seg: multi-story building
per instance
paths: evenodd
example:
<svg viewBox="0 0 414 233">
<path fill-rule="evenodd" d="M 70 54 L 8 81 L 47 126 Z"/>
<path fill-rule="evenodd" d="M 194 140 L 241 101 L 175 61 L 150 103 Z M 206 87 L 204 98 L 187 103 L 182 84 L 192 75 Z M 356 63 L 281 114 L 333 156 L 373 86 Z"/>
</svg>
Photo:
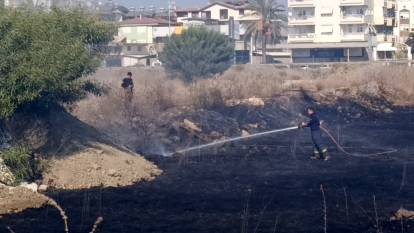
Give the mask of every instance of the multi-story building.
<svg viewBox="0 0 414 233">
<path fill-rule="evenodd" d="M 292 56 L 293 62 L 328 62 L 359 61 L 368 60 L 371 56 L 371 48 L 375 46 L 375 42 L 372 38 L 373 5 L 370 0 L 288 0 L 288 12 L 289 16 L 288 23 L 289 31 L 288 40 L 289 46 L 292 50 Z"/>
<path fill-rule="evenodd" d="M 374 4 L 373 8 L 374 12 L 373 19 L 373 24 L 375 31 L 375 38 L 377 42 L 377 46 L 373 47 L 373 60 L 387 60 L 396 58 L 397 47 L 398 41 L 397 42 L 398 34 L 396 33 L 397 25 L 396 15 L 397 5 L 397 0 L 374 0 L 373 3 Z"/>
<path fill-rule="evenodd" d="M 408 38 L 410 33 L 414 31 L 414 0 L 397 0 L 397 8 L 396 15 L 398 26 L 397 33 L 399 37 L 399 41 L 400 43 L 404 43 Z"/>
<path fill-rule="evenodd" d="M 125 66 L 146 65 L 146 66 L 151 65 L 155 62 L 157 62 L 158 54 L 162 49 L 167 38 L 173 33 L 180 34 L 182 26 L 162 18 L 150 18 L 141 16 L 136 18 L 127 20 L 120 23 L 118 29 L 118 34 L 110 49 L 112 54 L 111 61 L 112 64 Z"/>
<path fill-rule="evenodd" d="M 244 33 L 242 22 L 249 21 L 255 21 L 259 19 L 254 13 L 248 6 L 247 1 L 211 1 L 207 6 L 200 8 L 178 9 L 176 10 L 177 22 L 185 23 L 188 21 L 193 21 L 199 19 L 204 20 L 212 20 L 217 21 L 221 32 L 226 35 L 230 35 L 229 28 L 229 24 L 235 22 L 236 39 L 243 37 Z"/>
<path fill-rule="evenodd" d="M 404 44 L 414 27 L 414 17 L 410 17 L 414 12 L 414 0 L 288 0 L 289 18 L 289 35 L 288 40 L 289 46 L 292 50 L 292 62 L 335 62 L 392 59 L 400 58 L 411 59 L 410 49 Z"/>
</svg>

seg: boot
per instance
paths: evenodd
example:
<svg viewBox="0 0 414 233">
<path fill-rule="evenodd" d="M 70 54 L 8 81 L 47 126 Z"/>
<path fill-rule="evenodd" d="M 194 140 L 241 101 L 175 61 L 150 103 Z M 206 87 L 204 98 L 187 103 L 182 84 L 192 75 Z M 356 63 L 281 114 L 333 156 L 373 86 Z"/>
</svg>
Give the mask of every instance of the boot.
<svg viewBox="0 0 414 233">
<path fill-rule="evenodd" d="M 322 158 L 320 153 L 318 152 L 320 151 L 314 151 L 314 155 L 310 157 L 310 158 L 314 160 L 321 159 Z"/>
<path fill-rule="evenodd" d="M 325 161 L 329 160 L 330 158 L 329 154 L 327 149 L 323 150 L 322 156 Z"/>
</svg>

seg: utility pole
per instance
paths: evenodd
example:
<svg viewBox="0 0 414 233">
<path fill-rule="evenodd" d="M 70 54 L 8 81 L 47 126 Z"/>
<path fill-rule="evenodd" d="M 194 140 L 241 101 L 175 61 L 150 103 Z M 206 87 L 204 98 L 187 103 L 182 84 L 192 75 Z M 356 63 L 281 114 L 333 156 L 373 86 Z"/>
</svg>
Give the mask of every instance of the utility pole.
<svg viewBox="0 0 414 233">
<path fill-rule="evenodd" d="M 168 0 L 168 14 L 169 28 L 169 38 L 171 35 L 171 0 Z"/>
</svg>

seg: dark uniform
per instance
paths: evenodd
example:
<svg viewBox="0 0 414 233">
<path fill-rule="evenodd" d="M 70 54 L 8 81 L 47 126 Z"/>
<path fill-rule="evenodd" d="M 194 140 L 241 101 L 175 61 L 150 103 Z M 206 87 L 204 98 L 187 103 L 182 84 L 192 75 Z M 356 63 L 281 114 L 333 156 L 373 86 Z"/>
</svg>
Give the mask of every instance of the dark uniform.
<svg viewBox="0 0 414 233">
<path fill-rule="evenodd" d="M 125 92 L 125 97 L 128 102 L 131 102 L 133 97 L 134 88 L 134 84 L 132 79 L 129 75 L 128 77 L 125 77 L 122 82 L 122 88 L 124 88 Z"/>
<path fill-rule="evenodd" d="M 314 147 L 314 158 L 322 158 L 327 159 L 329 158 L 328 153 L 327 147 L 324 145 L 322 137 L 322 133 L 320 127 L 320 121 L 316 114 L 314 112 L 313 114 L 308 117 L 310 117 L 310 121 L 305 124 L 304 127 L 309 127 L 311 131 L 311 136 Z"/>
</svg>

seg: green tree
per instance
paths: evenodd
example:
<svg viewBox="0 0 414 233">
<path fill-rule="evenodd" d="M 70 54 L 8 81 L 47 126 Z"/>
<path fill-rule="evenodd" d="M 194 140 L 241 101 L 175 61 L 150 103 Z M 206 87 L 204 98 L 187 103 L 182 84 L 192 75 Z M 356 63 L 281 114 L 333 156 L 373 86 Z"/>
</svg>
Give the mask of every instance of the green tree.
<svg viewBox="0 0 414 233">
<path fill-rule="evenodd" d="M 44 108 L 77 101 L 91 92 L 100 92 L 98 86 L 83 77 L 94 72 L 101 62 L 103 48 L 111 40 L 116 31 L 114 26 L 101 22 L 95 18 L 87 15 L 80 11 L 66 11 L 54 9 L 50 12 L 6 9 L 0 11 L 0 118 L 10 117 L 17 111 L 25 109 L 29 107 Z"/>
<path fill-rule="evenodd" d="M 234 54 L 234 46 L 231 40 L 226 36 L 214 31 L 201 27 L 200 28 L 192 27 L 185 31 L 180 35 L 173 34 L 166 44 L 161 55 L 161 60 L 167 69 L 171 71 L 180 73 L 186 81 L 192 81 L 193 79 L 223 72 L 228 69 L 231 65 Z"/>
<path fill-rule="evenodd" d="M 281 36 L 281 30 L 284 25 L 286 18 L 284 6 L 278 3 L 278 0 L 249 0 L 249 7 L 253 10 L 254 14 L 259 17 L 259 21 L 251 21 L 245 24 L 247 38 L 253 37 L 255 43 L 258 38 L 261 38 L 262 46 L 262 63 L 265 64 L 266 62 L 267 45 L 269 37 L 274 41 L 278 41 Z"/>
</svg>

